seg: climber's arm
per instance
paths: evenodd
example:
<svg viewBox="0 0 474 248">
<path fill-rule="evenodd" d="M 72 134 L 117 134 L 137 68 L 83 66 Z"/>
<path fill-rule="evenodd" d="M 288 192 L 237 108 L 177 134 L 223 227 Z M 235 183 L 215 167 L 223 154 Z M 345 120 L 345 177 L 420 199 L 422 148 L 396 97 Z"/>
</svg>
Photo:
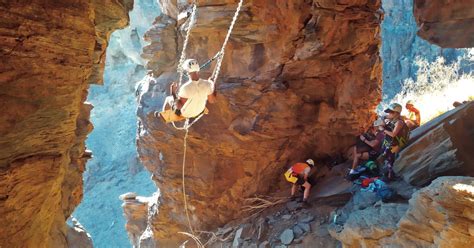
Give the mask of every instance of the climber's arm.
<svg viewBox="0 0 474 248">
<path fill-rule="evenodd" d="M 400 120 L 397 122 L 396 123 L 393 131 L 384 130 L 384 133 L 390 136 L 390 137 L 394 137 L 398 135 L 398 134 L 401 130 L 403 126 L 402 127 L 402 122 L 404 122 Z"/>
<path fill-rule="evenodd" d="M 208 96 L 207 98 L 209 103 L 215 103 L 217 99 L 216 98 L 216 94 L 215 92 L 212 94 L 208 95 Z"/>
<path fill-rule="evenodd" d="M 209 93 L 210 93 L 207 98 L 208 102 L 211 103 L 215 103 L 217 100 L 217 93 L 216 89 L 215 84 L 212 80 L 208 79 L 209 85 Z"/>
<path fill-rule="evenodd" d="M 176 108 L 179 109 L 181 109 L 183 107 L 187 100 L 187 98 L 181 98 L 183 97 L 179 98 L 176 104 Z"/>
</svg>

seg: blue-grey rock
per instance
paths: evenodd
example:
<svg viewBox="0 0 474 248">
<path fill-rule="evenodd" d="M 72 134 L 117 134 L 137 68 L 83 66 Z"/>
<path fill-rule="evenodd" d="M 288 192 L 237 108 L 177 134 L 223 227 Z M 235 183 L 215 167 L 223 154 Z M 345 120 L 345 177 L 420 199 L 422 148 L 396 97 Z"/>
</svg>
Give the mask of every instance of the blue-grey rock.
<svg viewBox="0 0 474 248">
<path fill-rule="evenodd" d="M 260 244 L 258 247 L 259 248 L 270 248 L 271 247 L 269 242 L 267 241 L 265 241 L 261 243 Z"/>
<path fill-rule="evenodd" d="M 242 242 L 241 236 L 243 229 L 244 228 L 239 228 L 236 232 L 232 245 L 232 247 L 239 247 L 239 246 Z"/>
<path fill-rule="evenodd" d="M 285 220 L 288 220 L 292 218 L 292 215 L 286 214 L 287 215 L 283 215 L 281 218 Z"/>
<path fill-rule="evenodd" d="M 294 234 L 292 229 L 285 229 L 280 236 L 280 240 L 283 244 L 288 245 L 292 242 L 294 238 Z"/>
<path fill-rule="evenodd" d="M 298 223 L 297 226 L 301 228 L 304 232 L 309 232 L 310 230 L 310 225 L 306 223 Z"/>
<path fill-rule="evenodd" d="M 291 201 L 286 204 L 286 208 L 290 211 L 294 211 L 298 209 L 300 206 L 301 205 L 297 202 L 295 201 Z"/>
<path fill-rule="evenodd" d="M 298 237 L 302 235 L 304 233 L 302 229 L 297 225 L 296 224 L 293 228 L 293 231 L 296 237 Z"/>
<path fill-rule="evenodd" d="M 303 215 L 298 217 L 298 221 L 304 223 L 309 223 L 313 221 L 314 220 L 314 216 L 310 215 Z"/>
</svg>

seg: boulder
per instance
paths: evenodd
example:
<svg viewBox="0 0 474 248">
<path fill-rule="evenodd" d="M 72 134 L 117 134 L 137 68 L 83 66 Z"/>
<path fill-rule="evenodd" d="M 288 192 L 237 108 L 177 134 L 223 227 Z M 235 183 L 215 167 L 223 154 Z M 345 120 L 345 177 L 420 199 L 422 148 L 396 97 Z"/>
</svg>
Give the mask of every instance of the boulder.
<svg viewBox="0 0 474 248">
<path fill-rule="evenodd" d="M 135 195 L 137 194 L 130 192 L 120 195 L 119 197 L 123 202 L 122 206 L 126 223 L 125 227 L 127 231 L 129 239 L 133 247 L 140 247 L 141 241 L 147 238 L 141 237 L 146 233 L 147 227 L 147 222 L 149 207 L 149 202 L 154 202 L 153 197 L 148 198 Z M 148 233 L 144 236 L 148 235 Z"/>
<path fill-rule="evenodd" d="M 67 247 L 74 248 L 92 248 L 93 246 L 92 239 L 85 229 L 75 218 L 71 218 L 72 224 L 72 226 L 67 225 L 67 231 L 66 235 L 67 243 Z"/>
<path fill-rule="evenodd" d="M 361 210 L 356 210 L 352 212 L 347 220 L 341 228 L 339 228 L 334 224 L 329 225 L 329 231 L 332 236 L 344 244 L 344 246 L 351 247 L 376 247 L 378 240 L 392 235 L 397 229 L 397 224 L 402 216 L 404 215 L 408 207 L 406 204 L 399 204 L 392 203 L 388 204 L 383 204 L 377 207 L 372 207 Z"/>
<path fill-rule="evenodd" d="M 414 193 L 408 204 L 391 203 L 387 204 L 378 204 L 362 210 L 347 209 L 349 216 L 342 224 L 330 224 L 329 229 L 330 235 L 342 242 L 344 246 L 351 247 L 457 247 L 462 248 L 471 246 L 474 239 L 473 225 L 474 221 L 474 177 L 440 177 L 432 182 L 429 186 L 419 190 Z"/>
<path fill-rule="evenodd" d="M 280 236 L 280 240 L 283 244 L 288 245 L 292 242 L 294 238 L 294 234 L 292 229 L 287 229 L 283 231 Z"/>
<path fill-rule="evenodd" d="M 392 238 L 382 242 L 381 245 L 397 242 L 403 247 L 438 247 L 463 248 L 472 246 L 474 239 L 474 177 L 440 177 L 432 182 L 429 186 L 416 192 L 410 201 L 408 210 L 399 223 L 399 228 Z"/>
<path fill-rule="evenodd" d="M 427 125 L 415 133 L 414 139 L 407 148 L 401 151 L 394 165 L 394 169 L 395 173 L 403 177 L 406 182 L 416 186 L 420 186 L 428 184 L 437 177 L 445 175 L 463 175 L 474 176 L 474 135 L 474 101 L 462 106 L 447 114 L 426 124 Z"/>
</svg>

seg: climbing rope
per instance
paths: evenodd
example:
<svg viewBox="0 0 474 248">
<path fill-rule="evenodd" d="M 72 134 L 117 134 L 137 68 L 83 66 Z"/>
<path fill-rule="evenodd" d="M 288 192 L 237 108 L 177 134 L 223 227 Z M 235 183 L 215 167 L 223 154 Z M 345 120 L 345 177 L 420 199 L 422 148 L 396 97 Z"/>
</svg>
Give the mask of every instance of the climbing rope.
<svg viewBox="0 0 474 248">
<path fill-rule="evenodd" d="M 238 4 L 237 8 L 235 12 L 230 26 L 229 27 L 227 34 L 224 40 L 223 44 L 219 53 L 220 55 L 217 61 L 217 63 L 213 73 L 211 76 L 211 80 L 215 83 L 220 72 L 221 67 L 225 52 L 225 48 L 227 44 L 234 27 L 235 24 L 239 15 L 241 8 L 243 4 L 243 0 L 240 0 Z"/>
<path fill-rule="evenodd" d="M 187 199 L 186 195 L 185 178 L 186 152 L 187 154 L 187 140 L 190 127 L 200 119 L 204 115 L 204 111 L 190 123 L 190 119 L 186 119 L 183 127 L 177 127 L 173 121 L 172 123 L 173 127 L 179 130 L 185 130 L 185 134 L 183 142 L 183 149 L 182 172 L 182 185 L 183 199 L 185 211 L 189 229 L 191 234 L 181 233 L 189 236 L 193 238 L 198 245 L 198 247 L 204 247 L 197 236 L 195 235 L 194 230 L 192 226 L 189 214 Z M 244 0 L 240 0 L 225 38 L 222 46 L 219 52 L 209 61 L 202 66 L 206 66 L 212 62 L 213 60 L 217 59 L 216 66 L 212 74 L 210 79 L 215 83 L 219 74 L 223 59 L 224 55 L 225 49 L 241 9 Z M 185 51 L 187 46 L 191 29 L 194 24 L 197 6 L 196 1 L 193 1 L 194 6 L 193 7 L 189 24 L 188 25 L 186 35 L 184 41 L 181 55 L 178 66 L 179 81 L 178 86 L 178 90 L 181 85 L 183 76 L 183 72 L 182 65 L 185 59 L 186 55 Z"/>
<path fill-rule="evenodd" d="M 220 71 L 225 52 L 225 49 L 238 17 L 243 4 L 243 0 L 240 0 L 237 7 L 228 30 L 222 46 L 219 52 L 211 59 L 204 64 L 201 68 L 202 68 L 208 65 L 213 61 L 217 59 L 216 67 L 214 69 L 210 79 L 214 83 L 214 87 Z M 182 83 L 183 75 L 182 63 L 184 62 L 186 56 L 186 52 L 185 52 L 188 42 L 191 29 L 194 24 L 195 20 L 197 6 L 196 1 L 192 1 L 194 5 L 192 10 L 190 22 L 189 22 L 185 38 L 183 45 L 181 56 L 179 61 L 178 70 L 179 77 L 178 90 Z M 184 130 L 189 128 L 201 118 L 203 114 L 202 114 L 195 118 L 193 122 L 189 123 L 189 119 L 186 119 L 185 124 L 181 127 L 176 126 L 175 122 L 172 122 L 173 127 L 178 130 Z"/>
<path fill-rule="evenodd" d="M 189 129 L 185 129 L 185 133 L 183 145 L 183 152 L 182 171 L 182 184 L 183 198 L 186 215 L 189 229 L 190 229 L 191 234 L 195 236 L 194 230 L 193 230 L 190 219 L 189 214 L 187 203 L 186 191 L 185 184 L 185 168 L 186 160 L 187 144 L 187 140 Z"/>
<path fill-rule="evenodd" d="M 193 2 L 193 6 L 189 23 L 188 24 L 185 37 L 183 44 L 182 51 L 178 64 L 177 72 L 179 76 L 178 83 L 178 90 L 181 85 L 183 76 L 183 70 L 182 66 L 186 58 L 186 50 L 188 43 L 192 27 L 194 25 L 197 7 L 196 1 L 194 0 Z"/>
</svg>

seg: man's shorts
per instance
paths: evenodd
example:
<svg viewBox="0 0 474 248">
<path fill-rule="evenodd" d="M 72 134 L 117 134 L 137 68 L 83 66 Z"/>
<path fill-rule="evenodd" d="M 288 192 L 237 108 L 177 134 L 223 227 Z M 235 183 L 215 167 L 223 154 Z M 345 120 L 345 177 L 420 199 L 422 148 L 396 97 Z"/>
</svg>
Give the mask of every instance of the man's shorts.
<svg viewBox="0 0 474 248">
<path fill-rule="evenodd" d="M 303 185 L 305 182 L 304 178 L 300 177 L 298 177 L 298 179 L 296 183 L 296 185 Z M 308 181 L 308 183 L 312 186 L 316 185 L 315 184 L 315 181 L 311 178 L 309 176 Z"/>
</svg>

